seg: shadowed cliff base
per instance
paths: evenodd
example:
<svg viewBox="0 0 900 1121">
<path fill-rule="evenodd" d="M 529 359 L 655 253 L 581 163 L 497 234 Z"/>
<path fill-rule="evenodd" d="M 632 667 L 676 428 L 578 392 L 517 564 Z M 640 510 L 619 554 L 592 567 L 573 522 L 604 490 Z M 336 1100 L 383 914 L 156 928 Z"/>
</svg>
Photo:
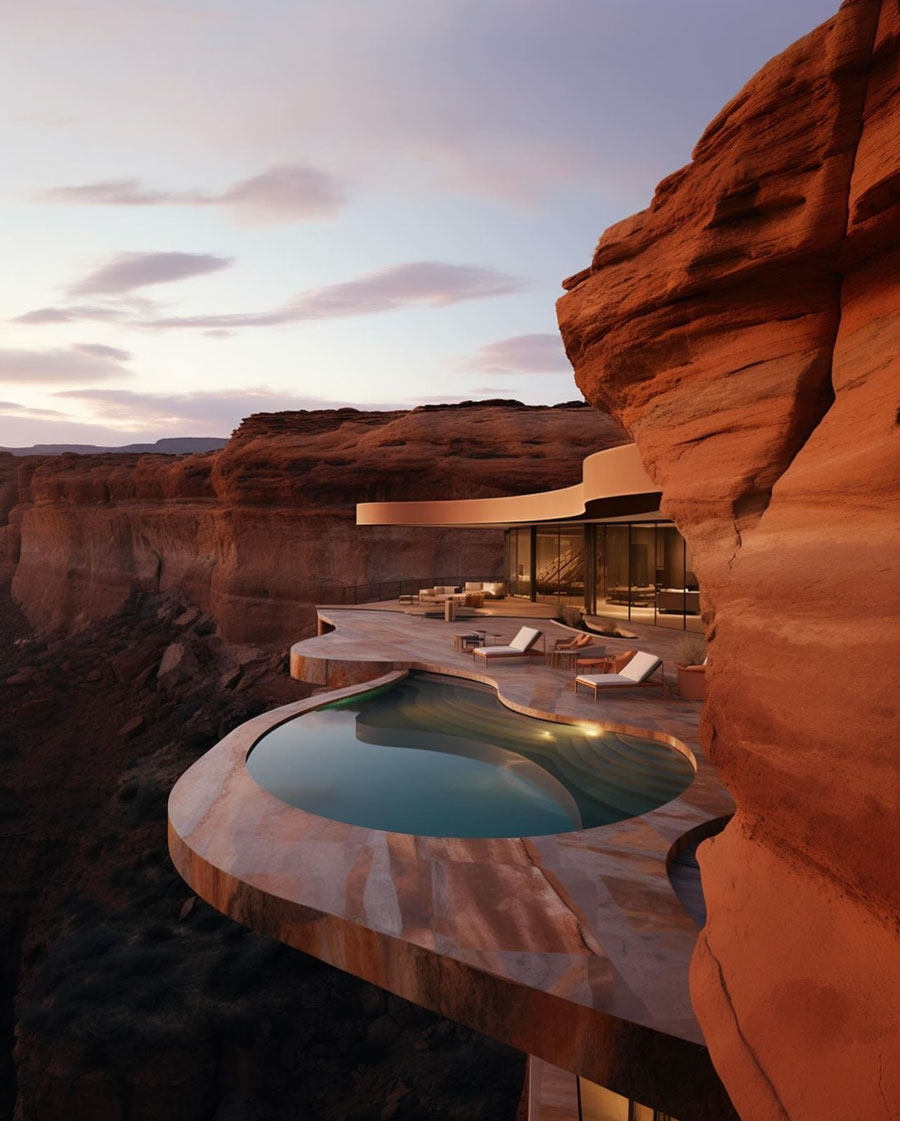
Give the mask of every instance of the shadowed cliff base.
<svg viewBox="0 0 900 1121">
<path fill-rule="evenodd" d="M 828 1121 L 900 1115 L 900 965 L 896 750 L 900 615 L 900 576 L 895 531 L 900 515 L 900 427 L 896 425 L 900 343 L 900 194 L 900 13 L 895 2 L 848 0 L 838 14 L 763 68 L 708 127 L 688 165 L 661 183 L 650 208 L 605 232 L 589 268 L 571 278 L 557 308 L 565 345 L 585 397 L 616 415 L 633 435 L 670 515 L 687 539 L 700 580 L 710 649 L 704 743 L 738 804 L 738 814 L 721 835 L 698 849 L 709 916 L 693 963 L 692 996 L 715 1063 L 744 1121 Z"/>
<path fill-rule="evenodd" d="M 117 1116 L 228 1121 L 303 1118 L 513 1120 L 522 1086 L 524 1056 L 245 929 L 194 898 L 169 863 L 166 847 L 166 799 L 177 776 L 230 728 L 262 711 L 310 692 L 285 673 L 284 652 L 226 645 L 213 635 L 213 621 L 185 603 L 158 596 L 138 596 L 115 616 L 66 640 L 36 640 L 7 596 L 0 600 L 0 812 L 0 859 L 5 869 L 0 915 L 4 966 L 0 1027 L 3 1048 L 0 1117 L 29 1121 Z"/>
</svg>

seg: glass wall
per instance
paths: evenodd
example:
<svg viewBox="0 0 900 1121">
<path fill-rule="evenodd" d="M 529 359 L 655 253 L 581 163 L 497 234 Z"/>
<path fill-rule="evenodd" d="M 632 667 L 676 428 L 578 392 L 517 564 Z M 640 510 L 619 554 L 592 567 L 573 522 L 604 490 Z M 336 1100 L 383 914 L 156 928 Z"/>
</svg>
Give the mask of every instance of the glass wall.
<svg viewBox="0 0 900 1121">
<path fill-rule="evenodd" d="M 507 531 L 507 576 L 510 594 L 546 603 L 580 605 L 591 614 L 651 623 L 667 627 L 701 631 L 699 587 L 686 543 L 675 527 L 668 523 L 572 523 L 521 527 Z"/>
<path fill-rule="evenodd" d="M 507 531 L 507 572 L 508 594 L 531 598 L 532 576 L 532 527 L 528 526 Z"/>
<path fill-rule="evenodd" d="M 534 575 L 535 599 L 540 602 L 557 602 L 558 598 L 560 559 L 559 554 L 559 526 L 539 526 L 536 531 L 535 548 L 535 566 Z"/>
<path fill-rule="evenodd" d="M 578 1109 L 579 1121 L 676 1121 L 661 1111 L 643 1105 L 582 1077 L 578 1081 Z"/>
<path fill-rule="evenodd" d="M 560 603 L 581 606 L 585 601 L 585 574 L 586 540 L 583 526 L 564 526 L 560 526 L 558 595 Z"/>
</svg>

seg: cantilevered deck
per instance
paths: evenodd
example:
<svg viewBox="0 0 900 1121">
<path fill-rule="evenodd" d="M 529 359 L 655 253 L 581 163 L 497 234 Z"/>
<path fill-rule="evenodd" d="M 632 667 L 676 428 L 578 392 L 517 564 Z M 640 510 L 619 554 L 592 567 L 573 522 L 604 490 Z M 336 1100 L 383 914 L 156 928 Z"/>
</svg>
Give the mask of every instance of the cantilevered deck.
<svg viewBox="0 0 900 1121">
<path fill-rule="evenodd" d="M 711 1066 L 688 996 L 688 965 L 699 930 L 678 901 L 667 876 L 666 858 L 682 834 L 731 811 L 731 802 L 698 749 L 699 705 L 660 694 L 660 689 L 630 690 L 595 702 L 572 689 L 573 674 L 552 669 L 541 659 L 475 668 L 472 656 L 454 651 L 451 636 L 469 623 L 450 624 L 394 610 L 322 608 L 319 615 L 333 632 L 294 645 L 292 672 L 332 691 L 263 715 L 238 728 L 182 776 L 170 799 L 170 848 L 178 870 L 200 895 L 232 917 L 358 976 L 684 1121 L 720 1121 L 733 1115 Z M 455 839 L 394 834 L 331 821 L 291 807 L 256 786 L 243 763 L 250 746 L 272 726 L 374 679 L 389 680 L 412 669 L 446 672 L 492 683 L 510 707 L 565 722 L 583 722 L 656 737 L 693 754 L 698 774 L 681 796 L 641 817 L 578 832 L 522 839 Z M 610 651 L 638 645 L 670 661 L 676 636 L 647 627 L 641 640 L 597 639 Z M 503 639 L 513 634 L 522 620 L 486 617 L 476 624 Z M 562 627 L 547 621 L 548 639 L 566 634 Z"/>
</svg>

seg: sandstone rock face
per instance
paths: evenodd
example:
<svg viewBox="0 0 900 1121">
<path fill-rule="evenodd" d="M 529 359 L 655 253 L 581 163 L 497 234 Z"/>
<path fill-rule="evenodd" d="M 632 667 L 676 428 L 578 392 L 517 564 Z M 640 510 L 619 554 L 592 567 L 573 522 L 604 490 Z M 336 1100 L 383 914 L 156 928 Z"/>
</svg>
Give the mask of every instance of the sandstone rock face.
<svg viewBox="0 0 900 1121">
<path fill-rule="evenodd" d="M 650 208 L 605 232 L 588 269 L 569 280 L 557 310 L 566 347 L 585 397 L 619 418 L 636 439 L 649 472 L 662 486 L 664 511 L 676 520 L 694 552 L 710 646 L 704 744 L 739 804 L 734 822 L 700 850 L 709 917 L 693 963 L 692 995 L 716 1065 L 744 1121 L 846 1121 L 849 1117 L 900 1117 L 900 844 L 897 764 L 900 592 L 897 528 L 900 523 L 900 16 L 895 2 L 848 0 L 837 15 L 768 64 L 713 121 L 695 149 L 692 163 L 660 184 Z"/>
<path fill-rule="evenodd" d="M 0 454 L 0 547 L 14 595 L 34 625 L 46 631 L 74 631 L 118 610 L 133 590 L 180 592 L 215 617 L 226 639 L 258 643 L 296 640 L 313 627 L 315 602 L 334 602 L 342 587 L 411 578 L 497 579 L 502 575 L 503 545 L 500 531 L 416 530 L 355 526 L 357 501 L 508 495 L 569 485 L 580 479 L 582 459 L 592 452 L 627 440 L 617 423 L 584 406 L 528 407 L 513 402 L 474 406 L 428 407 L 407 412 L 365 413 L 351 409 L 251 416 L 221 451 L 184 457 L 115 455 L 14 459 Z"/>
</svg>

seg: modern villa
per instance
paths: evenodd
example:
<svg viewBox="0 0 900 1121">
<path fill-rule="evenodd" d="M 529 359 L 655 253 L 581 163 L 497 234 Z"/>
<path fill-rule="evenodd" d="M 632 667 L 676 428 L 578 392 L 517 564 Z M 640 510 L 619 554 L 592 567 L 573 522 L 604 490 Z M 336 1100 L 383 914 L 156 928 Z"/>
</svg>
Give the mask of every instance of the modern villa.
<svg viewBox="0 0 900 1121">
<path fill-rule="evenodd" d="M 659 513 L 660 492 L 646 474 L 634 443 L 591 454 L 584 462 L 582 483 L 560 490 L 514 497 L 425 502 L 363 503 L 356 508 L 359 525 L 494 527 L 506 530 L 505 581 L 508 594 L 531 602 L 582 607 L 588 613 L 682 630 L 702 631 L 699 585 L 693 571 L 690 550 L 676 527 Z"/>
<path fill-rule="evenodd" d="M 170 853 L 179 872 L 202 898 L 240 922 L 529 1054 L 528 1121 L 728 1121 L 736 1116 L 712 1065 L 688 995 L 688 968 L 704 912 L 692 850 L 726 821 L 734 806 L 699 748 L 699 705 L 658 689 L 602 690 L 597 702 L 574 688 L 575 661 L 552 660 L 553 648 L 578 634 L 549 618 L 555 605 L 571 603 L 630 625 L 630 637 L 593 642 L 584 654 L 615 657 L 637 645 L 670 664 L 679 633 L 699 626 L 699 594 L 683 539 L 658 512 L 659 497 L 631 444 L 588 457 L 581 484 L 559 491 L 509 498 L 360 505 L 358 524 L 503 527 L 506 531 L 508 596 L 473 610 L 482 641 L 507 643 L 524 622 L 540 626 L 544 643 L 518 658 L 476 658 L 448 613 L 427 611 L 411 601 L 318 608 L 320 635 L 293 645 L 290 673 L 321 688 L 313 697 L 261 715 L 237 728 L 182 776 L 169 798 Z"/>
</svg>

